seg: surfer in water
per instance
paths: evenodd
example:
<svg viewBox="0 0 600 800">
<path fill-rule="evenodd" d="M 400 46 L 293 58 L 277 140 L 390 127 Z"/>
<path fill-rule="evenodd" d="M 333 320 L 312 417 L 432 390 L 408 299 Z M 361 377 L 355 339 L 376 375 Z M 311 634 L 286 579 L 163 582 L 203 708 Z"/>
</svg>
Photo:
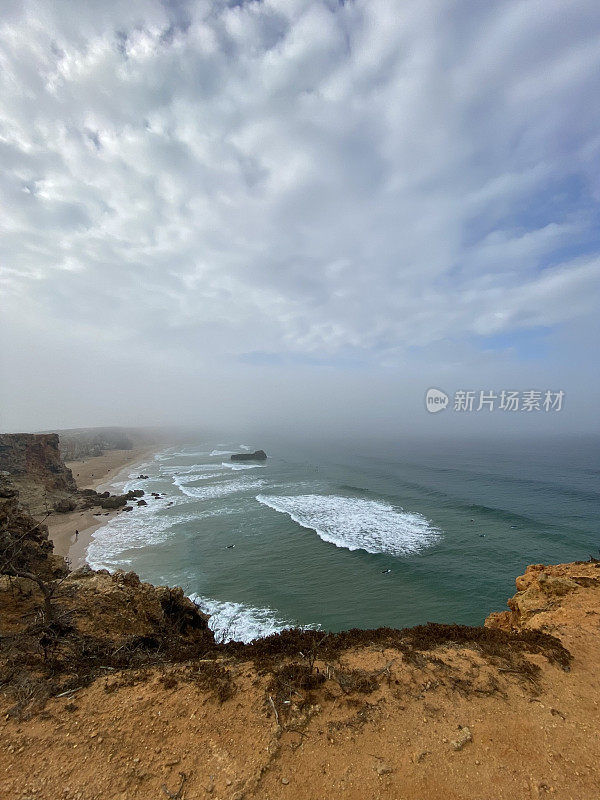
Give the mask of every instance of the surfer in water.
<svg viewBox="0 0 600 800">
<path fill-rule="evenodd" d="M 383 569 L 382 574 L 386 574 L 391 573 L 392 570 L 389 568 L 384 570 Z"/>
</svg>

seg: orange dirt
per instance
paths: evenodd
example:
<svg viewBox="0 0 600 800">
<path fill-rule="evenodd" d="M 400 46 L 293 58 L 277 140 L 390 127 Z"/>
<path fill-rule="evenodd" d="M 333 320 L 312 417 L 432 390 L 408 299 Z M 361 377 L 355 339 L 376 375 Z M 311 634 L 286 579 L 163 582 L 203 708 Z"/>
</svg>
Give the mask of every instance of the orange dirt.
<svg viewBox="0 0 600 800">
<path fill-rule="evenodd" d="M 395 800 L 537 798 L 596 800 L 600 797 L 599 677 L 600 649 L 600 564 L 589 563 L 530 568 L 517 582 L 519 592 L 509 603 L 511 611 L 490 616 L 487 629 L 424 628 L 413 634 L 349 635 L 343 647 L 315 637 L 303 640 L 312 650 L 295 645 L 293 635 L 283 648 L 274 640 L 257 648 L 226 648 L 207 658 L 179 664 L 154 665 L 144 669 L 108 669 L 88 687 L 48 701 L 43 711 L 20 717 L 7 714 L 15 699 L 0 696 L 4 711 L 0 723 L 0 798 L 47 800 L 200 800 L 204 798 L 292 798 L 300 800 L 391 798 Z M 522 646 L 510 631 L 547 633 L 560 639 L 570 656 L 527 633 Z"/>
</svg>

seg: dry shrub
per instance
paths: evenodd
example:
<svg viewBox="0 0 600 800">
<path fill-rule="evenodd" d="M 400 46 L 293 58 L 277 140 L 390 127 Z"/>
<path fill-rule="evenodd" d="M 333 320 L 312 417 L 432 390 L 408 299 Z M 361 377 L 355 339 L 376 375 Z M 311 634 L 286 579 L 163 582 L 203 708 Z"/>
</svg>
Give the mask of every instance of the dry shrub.
<svg viewBox="0 0 600 800">
<path fill-rule="evenodd" d="M 379 683 L 375 674 L 359 669 L 341 671 L 336 670 L 335 675 L 335 679 L 343 692 L 347 694 L 355 693 L 370 694 L 379 687 Z"/>
</svg>

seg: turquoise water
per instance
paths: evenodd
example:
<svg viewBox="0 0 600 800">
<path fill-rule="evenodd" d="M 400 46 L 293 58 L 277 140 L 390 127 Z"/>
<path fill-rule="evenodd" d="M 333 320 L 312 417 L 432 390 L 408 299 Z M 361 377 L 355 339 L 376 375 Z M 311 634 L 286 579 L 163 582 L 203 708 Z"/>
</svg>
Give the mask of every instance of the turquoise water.
<svg viewBox="0 0 600 800">
<path fill-rule="evenodd" d="M 406 626 L 431 621 L 480 624 L 490 611 L 504 609 L 507 598 L 514 593 L 514 580 L 528 564 L 578 560 L 598 551 L 600 450 L 597 439 L 558 439 L 538 442 L 407 442 L 388 444 L 311 446 L 276 442 L 196 441 L 160 450 L 146 462 L 131 467 L 110 487 L 160 492 L 161 498 L 117 517 L 95 533 L 87 558 L 94 567 L 134 569 L 147 581 L 180 585 L 214 616 L 211 623 L 219 637 L 249 639 L 295 624 L 337 630 L 353 627 Z M 230 452 L 264 446 L 270 457 L 264 464 L 231 464 Z M 149 480 L 137 480 L 139 472 L 150 475 Z"/>
</svg>

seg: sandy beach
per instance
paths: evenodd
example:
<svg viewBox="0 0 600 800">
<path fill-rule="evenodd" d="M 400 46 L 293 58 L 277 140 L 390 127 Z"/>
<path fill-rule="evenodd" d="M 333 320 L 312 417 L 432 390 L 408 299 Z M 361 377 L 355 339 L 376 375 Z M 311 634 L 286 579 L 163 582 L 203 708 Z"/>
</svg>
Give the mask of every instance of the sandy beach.
<svg viewBox="0 0 600 800">
<path fill-rule="evenodd" d="M 55 553 L 68 559 L 73 570 L 85 563 L 85 556 L 93 533 L 110 518 L 121 512 L 117 511 L 94 513 L 94 508 L 84 511 L 79 510 L 66 514 L 52 514 L 46 521 L 50 537 L 54 544 Z M 128 450 L 116 450 L 106 451 L 103 455 L 66 463 L 71 470 L 79 489 L 96 489 L 114 479 L 123 468 L 138 461 L 141 461 L 153 452 L 155 448 L 139 448 Z"/>
</svg>

